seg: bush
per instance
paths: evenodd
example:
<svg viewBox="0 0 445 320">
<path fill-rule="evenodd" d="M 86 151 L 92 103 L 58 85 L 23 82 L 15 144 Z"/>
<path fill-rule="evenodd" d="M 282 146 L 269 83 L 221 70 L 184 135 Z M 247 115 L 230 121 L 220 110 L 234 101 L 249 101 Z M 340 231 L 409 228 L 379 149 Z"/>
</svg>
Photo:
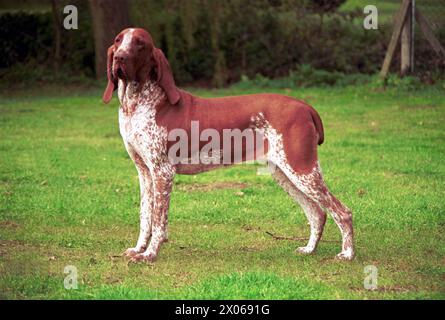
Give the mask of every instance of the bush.
<svg viewBox="0 0 445 320">
<path fill-rule="evenodd" d="M 269 88 L 278 88 L 282 89 L 302 87 L 342 86 L 366 84 L 374 82 L 375 76 L 363 74 L 345 74 L 341 72 L 332 72 L 324 70 L 316 69 L 310 65 L 304 64 L 306 65 L 297 66 L 295 70 L 291 70 L 288 76 L 272 79 L 270 79 L 260 74 L 258 74 L 251 79 L 246 75 L 241 76 L 241 81 L 235 86 L 242 88 L 258 87 Z"/>
<path fill-rule="evenodd" d="M 179 83 L 201 80 L 209 85 L 219 83 L 216 79 L 224 79 L 225 83 L 240 81 L 242 74 L 254 79 L 258 73 L 270 78 L 285 77 L 297 65 L 311 65 L 318 70 L 324 69 L 330 72 L 326 73 L 318 71 L 310 79 L 323 84 L 325 79 L 328 84 L 337 81 L 333 76 L 337 72 L 348 74 L 359 73 L 375 73 L 379 68 L 385 52 L 385 47 L 390 30 L 383 28 L 370 32 L 358 27 L 354 19 L 358 13 L 343 14 L 335 13 L 325 14 L 323 18 L 306 6 L 306 0 L 277 1 L 261 0 L 254 1 L 240 0 L 220 2 L 220 7 L 214 8 L 211 4 L 201 5 L 200 0 L 179 1 L 139 0 L 134 3 L 133 20 L 151 32 L 157 44 L 166 52 Z M 135 10 L 140 7 L 148 8 L 146 11 Z M 260 77 L 256 81 L 261 83 Z"/>
<path fill-rule="evenodd" d="M 254 87 L 282 89 L 291 89 L 309 87 L 325 87 L 329 86 L 336 87 L 342 87 L 359 85 L 361 86 L 366 85 L 372 90 L 390 89 L 397 88 L 398 90 L 411 91 L 418 90 L 424 88 L 426 84 L 418 77 L 412 76 L 408 76 L 401 78 L 395 74 L 390 74 L 386 80 L 381 79 L 379 75 L 375 74 L 371 75 L 365 74 L 347 74 L 339 72 L 331 72 L 324 70 L 315 69 L 310 65 L 302 65 L 290 71 L 289 76 L 271 79 L 259 74 L 250 79 L 247 75 L 241 75 L 241 81 L 233 85 L 240 89 L 249 89 Z M 445 80 L 437 79 L 434 83 L 435 87 L 441 91 L 445 89 Z"/>
<path fill-rule="evenodd" d="M 235 0 L 228 1 L 175 0 L 135 0 L 130 2 L 131 19 L 134 25 L 148 29 L 159 47 L 166 53 L 178 84 L 182 85 L 191 83 L 206 86 L 221 86 L 237 82 L 243 78 L 262 86 L 266 84 L 279 87 L 333 85 L 347 85 L 367 81 L 368 77 L 357 74 L 376 74 L 380 69 L 391 34 L 391 25 L 383 25 L 377 30 L 368 31 L 361 27 L 363 16 L 361 11 L 342 13 L 334 11 L 343 0 L 328 1 L 324 0 Z M 61 75 L 52 75 L 54 38 L 53 24 L 51 13 L 17 13 L 0 15 L 0 35 L 4 43 L 0 48 L 0 77 L 8 81 L 32 80 L 58 81 L 72 77 L 92 77 L 94 72 L 94 50 L 91 20 L 87 1 L 71 0 L 79 9 L 79 29 L 75 31 L 63 30 Z M 436 55 L 422 36 L 416 36 L 416 71 L 424 82 L 435 83 L 444 78 L 445 60 Z M 397 53 L 391 70 L 397 72 L 400 62 Z M 440 41 L 445 41 L 445 30 L 440 30 L 437 35 Z M 268 79 L 278 79 L 272 82 Z"/>
<path fill-rule="evenodd" d="M 51 12 L 19 12 L 0 14 L 0 37 L 2 41 L 0 48 L 0 77 L 10 84 L 18 82 L 41 81 L 69 81 L 73 78 L 92 77 L 94 73 L 94 43 L 91 28 L 91 18 L 86 14 L 79 15 L 79 30 L 62 30 L 61 59 L 60 74 L 54 74 L 54 37 L 53 20 Z M 76 4 L 81 12 L 88 12 L 85 7 L 87 3 L 83 1 L 75 0 L 71 2 Z"/>
<path fill-rule="evenodd" d="M 14 14 L 8 13 L 0 15 L 0 37 L 2 40 L 2 46 L 0 46 L 0 69 L 4 69 L 20 63 L 26 62 L 28 59 L 33 58 L 39 63 L 45 62 L 51 53 L 52 37 L 51 13 L 40 13 L 28 14 L 23 12 L 19 12 Z"/>
</svg>

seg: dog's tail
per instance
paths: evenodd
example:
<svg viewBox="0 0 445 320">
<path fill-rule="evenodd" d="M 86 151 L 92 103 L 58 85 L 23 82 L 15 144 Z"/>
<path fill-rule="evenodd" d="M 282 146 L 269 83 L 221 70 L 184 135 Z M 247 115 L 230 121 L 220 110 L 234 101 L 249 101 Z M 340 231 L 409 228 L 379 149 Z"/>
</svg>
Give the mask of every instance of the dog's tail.
<svg viewBox="0 0 445 320">
<path fill-rule="evenodd" d="M 319 137 L 318 141 L 318 145 L 321 145 L 324 141 L 324 130 L 322 121 L 318 113 L 314 108 L 310 107 L 309 106 L 309 110 Z"/>
</svg>

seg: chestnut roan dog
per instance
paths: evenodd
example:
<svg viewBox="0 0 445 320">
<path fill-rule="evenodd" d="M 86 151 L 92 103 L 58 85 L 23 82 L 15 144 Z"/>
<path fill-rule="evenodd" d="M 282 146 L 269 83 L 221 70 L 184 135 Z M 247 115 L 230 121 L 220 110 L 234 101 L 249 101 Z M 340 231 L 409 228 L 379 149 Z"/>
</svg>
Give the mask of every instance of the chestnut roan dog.
<svg viewBox="0 0 445 320">
<path fill-rule="evenodd" d="M 111 100 L 113 91 L 117 89 L 120 102 L 119 117 L 120 132 L 129 155 L 134 162 L 139 175 L 141 199 L 140 214 L 140 233 L 136 246 L 126 250 L 124 254 L 134 261 L 155 261 L 162 243 L 167 241 L 167 220 L 172 183 L 175 174 L 195 174 L 223 166 L 228 163 L 192 163 L 171 161 L 169 150 L 174 143 L 168 137 L 170 130 L 181 129 L 190 137 L 192 121 L 199 121 L 199 130 L 212 129 L 222 133 L 224 129 L 241 130 L 249 129 L 264 132 L 264 149 L 268 161 L 276 167 L 272 174 L 281 187 L 302 207 L 309 221 L 311 233 L 307 246 L 296 249 L 299 253 L 308 254 L 314 252 L 322 234 L 326 219 L 326 211 L 330 212 L 342 234 L 342 250 L 336 257 L 348 261 L 354 257 L 352 217 L 351 211 L 331 194 L 323 179 L 317 156 L 317 145 L 324 143 L 323 125 L 317 112 L 310 106 L 300 100 L 277 94 L 258 94 L 219 98 L 204 99 L 190 94 L 177 88 L 168 62 L 162 51 L 154 46 L 153 40 L 147 31 L 137 28 L 128 28 L 118 34 L 113 45 L 108 50 L 108 84 L 102 99 L 106 104 Z M 251 159 L 251 152 L 243 141 L 242 160 Z M 186 157 L 194 157 L 191 150 Z M 211 150 L 217 154 L 221 151 Z"/>
</svg>

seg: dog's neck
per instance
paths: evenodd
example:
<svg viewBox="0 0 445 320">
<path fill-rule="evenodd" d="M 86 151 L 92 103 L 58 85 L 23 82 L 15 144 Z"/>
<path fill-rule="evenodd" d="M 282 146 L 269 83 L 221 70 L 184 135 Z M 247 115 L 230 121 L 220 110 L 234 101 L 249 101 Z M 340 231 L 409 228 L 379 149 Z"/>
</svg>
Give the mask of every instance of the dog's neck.
<svg viewBox="0 0 445 320">
<path fill-rule="evenodd" d="M 155 81 L 149 80 L 142 83 L 134 81 L 128 82 L 122 81 L 124 80 L 119 80 L 118 85 L 118 95 L 122 110 L 126 115 L 130 115 L 134 113 L 137 109 L 142 108 L 155 112 L 157 106 L 160 102 L 166 98 L 165 92 Z"/>
</svg>

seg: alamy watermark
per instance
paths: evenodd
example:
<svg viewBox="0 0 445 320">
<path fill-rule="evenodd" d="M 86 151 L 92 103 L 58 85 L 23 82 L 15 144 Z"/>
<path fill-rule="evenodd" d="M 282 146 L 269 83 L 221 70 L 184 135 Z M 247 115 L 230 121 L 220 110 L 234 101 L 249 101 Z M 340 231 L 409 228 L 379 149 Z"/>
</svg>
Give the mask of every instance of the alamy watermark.
<svg viewBox="0 0 445 320">
<path fill-rule="evenodd" d="M 64 288 L 68 290 L 77 289 L 78 289 L 78 271 L 76 267 L 72 265 L 66 265 L 64 269 L 64 274 L 68 274 L 67 275 L 64 279 Z"/>
<path fill-rule="evenodd" d="M 78 30 L 78 10 L 76 6 L 71 4 L 67 5 L 63 8 L 63 12 L 65 16 L 63 21 L 63 25 L 66 30 Z M 363 21 L 363 27 L 367 30 L 378 30 L 378 8 L 374 5 L 366 5 L 363 10 L 363 13 L 366 15 Z"/>
<path fill-rule="evenodd" d="M 78 29 L 78 10 L 76 6 L 74 5 L 66 5 L 63 10 L 63 13 L 67 16 L 65 16 L 63 21 L 63 25 L 66 30 Z"/>
<path fill-rule="evenodd" d="M 364 7 L 363 12 L 363 13 L 367 15 L 364 19 L 363 23 L 363 27 L 367 30 L 377 30 L 378 28 L 378 10 L 376 6 L 374 5 L 368 5 Z"/>
<path fill-rule="evenodd" d="M 365 276 L 363 284 L 365 289 L 368 290 L 376 290 L 378 285 L 378 269 L 376 266 L 372 265 L 368 265 L 364 268 L 364 272 Z"/>
<path fill-rule="evenodd" d="M 242 130 L 237 128 L 217 130 L 213 128 L 205 128 L 201 131 L 199 121 L 191 121 L 189 130 L 178 128 L 173 129 L 168 132 L 168 142 L 170 146 L 168 152 L 168 157 L 171 164 L 178 165 L 228 165 L 242 163 L 251 163 L 266 164 L 266 156 L 265 151 L 268 147 L 267 140 L 264 135 L 264 130 L 249 127 Z M 258 174 L 269 174 L 274 171 L 274 165 L 270 163 L 267 167 L 259 167 Z"/>
</svg>

